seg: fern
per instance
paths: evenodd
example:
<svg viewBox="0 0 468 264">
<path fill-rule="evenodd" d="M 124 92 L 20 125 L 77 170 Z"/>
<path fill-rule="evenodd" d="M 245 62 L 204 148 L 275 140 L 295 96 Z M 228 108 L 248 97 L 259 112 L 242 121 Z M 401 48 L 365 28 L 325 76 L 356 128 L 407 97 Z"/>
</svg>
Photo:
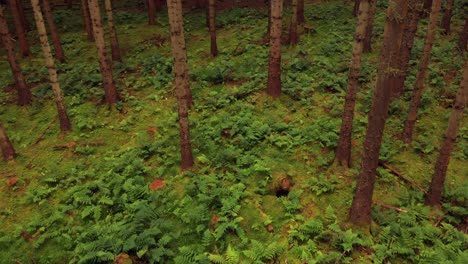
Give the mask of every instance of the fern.
<svg viewBox="0 0 468 264">
<path fill-rule="evenodd" d="M 272 260 L 276 257 L 280 255 L 284 250 L 284 246 L 277 242 L 276 241 L 271 243 L 266 246 L 264 245 L 266 244 L 256 240 L 252 240 L 251 243 L 251 249 L 245 250 L 242 253 L 249 259 L 255 262 L 256 263 L 262 263 L 262 261 Z"/>
</svg>

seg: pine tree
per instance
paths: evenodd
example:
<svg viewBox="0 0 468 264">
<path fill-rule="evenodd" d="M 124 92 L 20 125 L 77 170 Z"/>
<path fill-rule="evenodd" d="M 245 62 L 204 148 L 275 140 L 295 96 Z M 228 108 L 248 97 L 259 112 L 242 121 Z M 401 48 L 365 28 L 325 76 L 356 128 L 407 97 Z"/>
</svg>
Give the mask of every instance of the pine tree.
<svg viewBox="0 0 468 264">
<path fill-rule="evenodd" d="M 292 15 L 290 25 L 289 36 L 289 40 L 290 44 L 294 46 L 297 44 L 299 36 L 298 35 L 298 0 L 292 0 L 292 4 L 291 7 L 292 11 Z"/>
<path fill-rule="evenodd" d="M 451 30 L 450 24 L 451 26 L 451 20 L 453 13 L 453 8 L 454 0 L 447 0 L 446 3 L 445 11 L 441 22 L 441 26 L 443 30 L 443 33 L 448 34 L 446 35 L 450 34 Z"/>
<path fill-rule="evenodd" d="M 22 56 L 25 57 L 29 56 L 30 51 L 29 49 L 29 45 L 27 41 L 26 31 L 22 22 L 21 19 L 20 11 L 18 10 L 18 6 L 17 1 L 21 1 L 19 0 L 8 0 L 9 5 L 11 13 L 12 13 L 13 19 L 15 26 L 16 32 L 18 39 L 20 50 Z"/>
<path fill-rule="evenodd" d="M 44 8 L 44 12 L 50 31 L 55 52 L 55 57 L 58 61 L 62 63 L 66 60 L 64 54 L 57 29 L 54 22 L 49 0 L 42 0 L 43 8 Z"/>
<path fill-rule="evenodd" d="M 273 97 L 277 97 L 281 95 L 281 43 L 282 21 L 283 0 L 271 0 L 271 17 L 270 40 L 269 63 L 267 88 L 266 90 L 267 94 Z"/>
<path fill-rule="evenodd" d="M 83 18 L 85 30 L 86 34 L 89 41 L 93 41 L 94 39 L 93 32 L 90 15 L 89 5 L 88 0 L 81 0 L 81 7 Z"/>
<path fill-rule="evenodd" d="M 108 25 L 108 30 L 110 37 L 111 47 L 112 61 L 116 61 L 120 62 L 122 61 L 120 48 L 116 31 L 113 16 L 112 5 L 112 1 L 110 0 L 104 0 L 107 19 Z"/>
<path fill-rule="evenodd" d="M 208 14 L 210 38 L 210 47 L 211 55 L 215 58 L 218 54 L 217 42 L 216 37 L 216 27 L 215 23 L 216 11 L 215 0 L 208 0 Z"/>
<path fill-rule="evenodd" d="M 376 0 L 371 0 L 370 3 L 369 9 L 369 13 L 366 27 L 364 40 L 363 41 L 363 53 L 367 53 L 372 51 L 371 43 L 372 39 L 372 35 L 376 10 Z"/>
</svg>

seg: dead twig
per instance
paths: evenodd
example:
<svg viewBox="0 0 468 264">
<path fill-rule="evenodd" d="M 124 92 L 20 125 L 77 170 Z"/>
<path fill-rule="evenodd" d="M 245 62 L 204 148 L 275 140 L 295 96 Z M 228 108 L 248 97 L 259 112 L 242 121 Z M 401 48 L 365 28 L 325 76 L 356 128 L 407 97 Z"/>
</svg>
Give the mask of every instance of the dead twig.
<svg viewBox="0 0 468 264">
<path fill-rule="evenodd" d="M 401 208 L 386 204 L 375 202 L 373 203 L 375 204 L 385 208 L 394 210 L 399 212 L 408 213 L 409 211 L 405 209 Z"/>
<path fill-rule="evenodd" d="M 407 182 L 411 184 L 414 187 L 418 189 L 427 195 L 427 191 L 415 182 L 402 174 L 395 169 L 390 166 L 384 162 L 383 161 L 379 161 L 379 165 L 380 165 L 386 169 L 387 169 L 395 175 Z"/>
<path fill-rule="evenodd" d="M 52 120 L 46 128 L 41 134 L 38 138 L 34 143 L 33 145 L 37 145 L 40 141 L 42 141 L 46 133 L 50 128 L 55 121 L 55 120 L 56 119 Z"/>
</svg>

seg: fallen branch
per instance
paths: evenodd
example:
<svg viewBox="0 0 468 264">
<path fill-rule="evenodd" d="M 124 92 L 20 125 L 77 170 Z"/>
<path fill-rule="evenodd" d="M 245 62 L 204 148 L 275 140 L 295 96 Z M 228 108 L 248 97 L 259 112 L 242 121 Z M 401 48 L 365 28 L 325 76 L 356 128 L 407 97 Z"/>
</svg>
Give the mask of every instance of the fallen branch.
<svg viewBox="0 0 468 264">
<path fill-rule="evenodd" d="M 375 204 L 385 208 L 394 210 L 399 212 L 408 213 L 408 210 L 397 207 L 391 205 L 375 202 L 373 203 Z"/>
<path fill-rule="evenodd" d="M 77 144 L 73 142 L 72 142 L 65 145 L 56 145 L 51 147 L 55 150 L 61 150 L 70 149 L 74 148 L 78 146 L 86 146 L 84 147 L 91 146 L 102 146 L 107 145 L 103 142 L 92 142 L 80 144 Z"/>
<path fill-rule="evenodd" d="M 379 165 L 387 169 L 395 175 L 407 182 L 411 184 L 414 187 L 418 189 L 427 195 L 427 191 L 415 182 L 412 180 L 406 177 L 399 172 L 395 169 L 390 166 L 384 162 L 383 161 L 379 161 Z"/>
<path fill-rule="evenodd" d="M 55 120 L 56 119 L 52 120 L 46 128 L 38 138 L 33 145 L 37 145 L 40 141 L 42 141 L 46 133 L 55 121 Z"/>
</svg>

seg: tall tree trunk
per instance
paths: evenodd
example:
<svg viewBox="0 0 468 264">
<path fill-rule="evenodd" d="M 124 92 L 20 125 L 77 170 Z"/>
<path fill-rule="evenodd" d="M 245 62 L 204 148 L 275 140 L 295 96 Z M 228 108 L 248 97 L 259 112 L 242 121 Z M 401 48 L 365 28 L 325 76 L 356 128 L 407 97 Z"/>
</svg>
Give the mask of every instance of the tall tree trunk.
<svg viewBox="0 0 468 264">
<path fill-rule="evenodd" d="M 400 32 L 401 17 L 403 17 L 404 9 L 406 5 L 406 0 L 397 0 L 395 1 L 390 1 L 387 11 L 387 18 L 384 31 L 384 38 L 379 60 L 378 75 L 376 86 L 373 97 L 371 109 L 369 113 L 364 146 L 363 156 L 361 164 L 361 169 L 357 183 L 356 189 L 349 214 L 349 221 L 356 225 L 369 225 L 371 221 L 371 209 L 376 170 L 378 165 L 379 155 L 386 119 L 388 115 L 388 110 L 390 102 L 391 88 L 390 81 L 393 70 L 391 63 L 392 58 L 398 54 L 399 48 L 398 44 Z"/>
<path fill-rule="evenodd" d="M 87 33 L 87 37 L 89 41 L 93 41 L 94 39 L 92 25 L 90 15 L 88 0 L 81 0 L 81 6 L 84 24 L 86 33 Z"/>
<path fill-rule="evenodd" d="M 372 39 L 372 35 L 376 10 L 376 0 L 371 0 L 369 4 L 370 4 L 369 9 L 369 13 L 365 32 L 365 36 L 363 42 L 363 51 L 364 53 L 368 53 L 372 51 L 371 43 Z"/>
<path fill-rule="evenodd" d="M 423 9 L 421 16 L 424 18 L 428 17 L 429 13 L 430 15 L 432 4 L 433 6 L 433 0 L 424 0 Z"/>
<path fill-rule="evenodd" d="M 23 24 L 21 21 L 21 17 L 18 10 L 18 6 L 17 1 L 20 1 L 18 0 L 8 0 L 9 5 L 13 18 L 15 24 L 16 32 L 18 38 L 20 49 L 21 54 L 24 58 L 28 56 L 30 52 L 29 47 L 29 45 L 27 41 L 26 32 L 24 28 Z"/>
<path fill-rule="evenodd" d="M 270 33 L 271 27 L 271 22 L 272 18 L 271 13 L 271 0 L 264 0 L 264 2 L 267 6 L 268 18 L 267 31 L 265 35 L 265 39 L 269 41 L 271 36 L 271 31 Z"/>
<path fill-rule="evenodd" d="M 297 21 L 299 25 L 303 25 L 305 23 L 304 8 L 304 0 L 298 0 L 297 5 Z"/>
<path fill-rule="evenodd" d="M 183 25 L 181 0 L 167 0 L 167 3 L 171 34 L 172 52 L 174 59 L 174 66 L 176 90 L 178 105 L 178 109 L 180 132 L 181 156 L 181 166 L 182 170 L 192 169 L 194 163 L 192 153 L 190 138 L 190 133 L 188 115 L 188 110 L 191 103 L 191 95 L 189 95 L 190 86 L 188 72 L 186 49 Z"/>
<path fill-rule="evenodd" d="M 8 26 L 4 15 L 4 11 L 5 7 L 2 5 L 0 5 L 0 32 L 1 40 L 5 49 L 7 54 L 7 58 L 10 65 L 15 82 L 15 87 L 19 96 L 17 101 L 19 105 L 28 105 L 32 102 L 32 97 L 31 93 L 26 84 L 22 71 L 18 62 L 16 58 L 15 48 L 8 30 Z"/>
<path fill-rule="evenodd" d="M 155 1 L 157 0 L 148 0 L 148 24 L 150 25 L 154 25 L 155 23 L 156 4 Z"/>
<path fill-rule="evenodd" d="M 270 39 L 269 62 L 268 77 L 267 88 L 266 90 L 267 94 L 273 97 L 279 97 L 281 94 L 281 46 L 282 20 L 283 0 L 271 0 L 271 18 Z"/>
<path fill-rule="evenodd" d="M 421 8 L 422 0 L 409 0 L 408 8 L 409 8 L 408 14 L 406 20 L 402 38 L 402 42 L 400 47 L 399 66 L 399 72 L 401 73 L 396 76 L 396 80 L 394 88 L 394 93 L 396 97 L 402 96 L 404 89 L 404 85 L 409 65 L 409 61 L 411 54 L 412 49 L 417 28 L 421 13 Z"/>
<path fill-rule="evenodd" d="M 164 1 L 162 0 L 155 0 L 156 10 L 160 10 L 162 9 L 164 5 Z"/>
<path fill-rule="evenodd" d="M 448 126 L 445 134 L 444 141 L 440 150 L 438 159 L 435 166 L 435 170 L 429 190 L 429 191 L 425 199 L 425 204 L 431 206 L 439 206 L 441 201 L 442 191 L 444 184 L 447 170 L 452 150 L 459 131 L 463 116 L 463 112 L 468 100 L 468 61 L 465 61 L 463 73 L 463 78 L 455 100 L 455 104 L 452 111 L 448 122 Z"/>
<path fill-rule="evenodd" d="M 115 27 L 113 17 L 112 5 L 111 0 L 105 0 L 105 9 L 107 17 L 109 36 L 110 34 L 111 46 L 112 60 L 115 61 L 121 62 L 122 61 L 120 48 L 119 45 L 118 39 Z"/>
<path fill-rule="evenodd" d="M 25 31 L 28 32 L 31 30 L 30 26 L 27 20 L 23 5 L 22 0 L 18 0 L 16 1 L 17 5 L 18 12 L 20 16 L 21 22 Z"/>
<path fill-rule="evenodd" d="M 218 54 L 217 42 L 216 37 L 216 28 L 215 21 L 216 11 L 215 0 L 209 0 L 208 7 L 209 13 L 208 11 L 209 19 L 209 28 L 211 44 L 210 48 L 212 57 L 216 57 Z"/>
<path fill-rule="evenodd" d="M 45 61 L 48 71 L 51 85 L 54 93 L 55 101 L 57 107 L 60 126 L 61 131 L 64 132 L 71 131 L 71 124 L 67 115 L 63 97 L 62 92 L 59 85 L 57 75 L 51 50 L 48 40 L 47 34 L 44 21 L 39 3 L 39 0 L 31 0 L 32 7 L 34 12 L 34 15 L 43 53 L 44 53 Z"/>
<path fill-rule="evenodd" d="M 369 15 L 370 0 L 361 1 L 358 13 L 358 20 L 355 32 L 353 47 L 351 64 L 348 77 L 348 85 L 345 100 L 344 111 L 343 111 L 339 142 L 336 154 L 336 158 L 339 164 L 344 167 L 347 168 L 351 167 L 351 149 L 352 127 L 354 115 L 354 111 L 357 91 L 358 91 L 358 84 L 361 68 L 361 60 L 363 48 L 363 40 L 364 38 Z"/>
<path fill-rule="evenodd" d="M 461 32 L 460 33 L 458 44 L 458 49 L 463 52 L 463 51 L 467 50 L 468 31 L 468 19 L 465 19 L 464 26 Z"/>
<path fill-rule="evenodd" d="M 298 0 L 292 0 L 292 5 L 291 7 L 292 11 L 292 15 L 290 24 L 289 39 L 290 44 L 294 46 L 297 44 L 298 40 Z"/>
<path fill-rule="evenodd" d="M 427 33 L 424 46 L 423 53 L 420 60 L 420 66 L 415 84 L 413 91 L 413 95 L 410 104 L 409 112 L 406 120 L 404 126 L 402 138 L 404 143 L 410 143 L 412 140 L 413 131 L 414 127 L 417 117 L 418 110 L 423 92 L 424 88 L 424 83 L 430 60 L 431 56 L 432 47 L 434 42 L 435 34 L 435 30 L 438 22 L 441 5 L 441 0 L 434 0 L 430 16 L 430 21 L 428 25 Z"/>
<path fill-rule="evenodd" d="M 444 14 L 441 22 L 441 26 L 443 30 L 443 33 L 448 34 L 446 35 L 450 34 L 451 30 L 450 26 L 453 13 L 453 6 L 454 0 L 447 0 Z"/>
<path fill-rule="evenodd" d="M 359 0 L 355 0 L 354 3 L 353 12 L 353 16 L 357 17 L 356 16 L 358 15 L 359 7 L 361 1 Z"/>
<path fill-rule="evenodd" d="M 106 52 L 104 36 L 101 20 L 100 10 L 98 0 L 89 0 L 89 5 L 90 15 L 92 22 L 93 35 L 95 40 L 99 61 L 100 69 L 103 81 L 103 85 L 105 93 L 105 102 L 109 104 L 113 104 L 119 101 L 119 95 L 117 91 L 113 77 L 111 65 L 107 57 L 107 52 Z"/>
<path fill-rule="evenodd" d="M 49 0 L 42 0 L 43 8 L 44 8 L 44 12 L 50 31 L 54 47 L 55 52 L 55 56 L 58 61 L 62 63 L 65 61 L 64 53 L 61 45 L 59 35 L 57 29 L 53 20 L 53 17 L 51 9 L 49 2 Z"/>
<path fill-rule="evenodd" d="M 4 162 L 12 159 L 16 156 L 16 153 L 13 146 L 8 137 L 4 128 L 2 124 L 0 122 L 0 148 L 2 152 Z"/>
</svg>

